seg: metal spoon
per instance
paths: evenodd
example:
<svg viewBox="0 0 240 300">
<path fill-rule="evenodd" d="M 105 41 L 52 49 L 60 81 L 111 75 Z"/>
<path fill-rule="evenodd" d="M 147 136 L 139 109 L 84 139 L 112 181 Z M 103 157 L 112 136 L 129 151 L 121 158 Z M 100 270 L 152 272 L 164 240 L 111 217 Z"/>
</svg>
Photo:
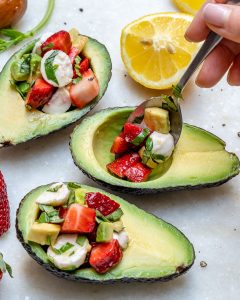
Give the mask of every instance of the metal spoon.
<svg viewBox="0 0 240 300">
<path fill-rule="evenodd" d="M 179 103 L 180 98 L 176 96 L 181 93 L 192 75 L 209 54 L 220 42 L 223 38 L 215 33 L 214 32 L 210 32 L 207 38 L 196 55 L 187 69 L 180 80 L 175 89 L 179 93 L 173 93 L 168 100 L 168 96 L 162 95 L 158 97 L 153 97 L 145 101 L 135 109 L 128 119 L 127 122 L 133 123 L 137 118 L 141 118 L 144 114 L 145 108 L 150 107 L 160 107 L 169 110 L 169 115 L 171 127 L 170 133 L 171 133 L 174 139 L 174 144 L 176 145 L 180 137 L 182 129 L 183 123 L 181 109 Z M 234 0 L 226 2 L 229 4 L 239 4 L 240 0 Z"/>
</svg>

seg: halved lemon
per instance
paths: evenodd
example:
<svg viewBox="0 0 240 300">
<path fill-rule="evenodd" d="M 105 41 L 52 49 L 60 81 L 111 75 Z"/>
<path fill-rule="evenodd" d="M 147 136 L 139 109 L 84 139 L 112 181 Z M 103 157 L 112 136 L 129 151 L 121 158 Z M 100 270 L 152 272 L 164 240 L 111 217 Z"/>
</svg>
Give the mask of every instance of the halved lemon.
<svg viewBox="0 0 240 300">
<path fill-rule="evenodd" d="M 204 4 L 205 0 L 173 0 L 174 4 L 183 12 L 189 13 L 195 15 L 197 12 L 201 7 Z"/>
<path fill-rule="evenodd" d="M 192 16 L 180 13 L 159 13 L 142 17 L 126 26 L 122 31 L 121 40 L 121 51 L 122 59 L 130 76 L 136 81 L 146 87 L 154 89 L 168 89 L 180 79 L 199 47 L 199 44 L 187 42 L 184 37 L 185 32 L 192 20 Z"/>
</svg>

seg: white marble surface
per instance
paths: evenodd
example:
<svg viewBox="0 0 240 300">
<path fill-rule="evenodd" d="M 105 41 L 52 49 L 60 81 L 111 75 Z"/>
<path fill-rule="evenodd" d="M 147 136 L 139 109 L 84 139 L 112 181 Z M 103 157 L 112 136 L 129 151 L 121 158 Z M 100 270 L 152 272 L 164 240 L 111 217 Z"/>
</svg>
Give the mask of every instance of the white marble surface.
<svg viewBox="0 0 240 300">
<path fill-rule="evenodd" d="M 6 177 L 11 208 L 11 230 L 0 241 L 0 248 L 7 260 L 13 267 L 14 279 L 9 279 L 6 275 L 0 286 L 0 300 L 9 300 L 100 299 L 146 299 L 183 300 L 223 299 L 236 300 L 240 298 L 240 262 L 239 258 L 240 240 L 240 218 L 239 177 L 220 187 L 200 191 L 167 193 L 156 196 L 135 197 L 128 195 L 121 195 L 126 199 L 174 224 L 185 233 L 194 244 L 196 252 L 195 266 L 185 275 L 168 283 L 97 286 L 64 281 L 55 277 L 41 268 L 38 264 L 29 257 L 16 238 L 14 225 L 16 209 L 21 198 L 29 191 L 39 185 L 58 180 L 77 181 L 87 184 L 93 184 L 73 164 L 68 147 L 69 135 L 74 127 L 72 127 L 52 135 L 16 147 L 0 150 L 0 168 Z M 64 28 L 69 29 L 73 26 L 78 27 L 81 32 L 94 37 L 105 43 L 110 52 L 113 63 L 113 77 L 106 94 L 96 109 L 113 106 L 135 105 L 148 96 L 157 95 L 155 91 L 148 90 L 138 85 L 128 77 L 124 77 L 125 71 L 120 57 L 119 44 L 120 32 L 124 25 L 137 18 L 150 13 L 175 10 L 169 0 L 104 0 L 100 1 L 96 0 L 57 0 L 54 15 L 46 30 L 56 31 Z M 236 135 L 240 130 L 240 109 L 239 88 L 228 87 L 224 80 L 212 90 L 199 89 L 192 84 L 186 89 L 183 111 L 185 121 L 205 128 L 216 134 L 226 141 L 228 149 L 240 155 L 240 138 Z M 29 0 L 29 8 L 19 27 L 24 30 L 30 28 L 42 17 L 47 0 L 39 1 Z M 13 50 L 0 55 L 0 67 L 2 67 Z M 201 268 L 199 264 L 203 259 L 208 264 L 206 268 Z M 81 14 L 79 8 L 85 9 Z"/>
</svg>

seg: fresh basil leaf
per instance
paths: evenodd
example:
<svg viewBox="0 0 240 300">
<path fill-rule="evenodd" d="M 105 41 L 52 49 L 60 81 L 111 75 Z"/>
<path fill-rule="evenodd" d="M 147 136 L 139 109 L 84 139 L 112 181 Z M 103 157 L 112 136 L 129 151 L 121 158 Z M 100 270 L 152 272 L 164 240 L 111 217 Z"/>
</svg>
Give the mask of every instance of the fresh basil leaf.
<svg viewBox="0 0 240 300">
<path fill-rule="evenodd" d="M 74 61 L 76 65 L 79 65 L 81 61 L 82 60 L 80 56 L 76 56 L 76 57 Z"/>
<path fill-rule="evenodd" d="M 47 58 L 45 62 L 45 67 L 44 65 L 45 69 L 46 75 L 49 80 L 51 80 L 57 84 L 58 84 L 58 81 L 56 77 L 53 63 L 55 58 L 58 54 L 58 51 L 56 50 L 54 50 L 51 55 Z"/>
<path fill-rule="evenodd" d="M 175 103 L 171 96 L 163 95 L 160 96 L 164 99 L 165 103 L 162 104 L 162 108 L 168 110 L 168 111 L 172 111 L 177 112 L 178 110 L 178 108 Z"/>
<path fill-rule="evenodd" d="M 148 137 L 147 142 L 146 140 L 146 145 L 145 146 L 147 151 L 152 151 L 153 147 L 153 142 L 151 137 Z"/>
<path fill-rule="evenodd" d="M 83 246 L 85 243 L 87 239 L 87 237 L 82 235 L 79 235 L 76 241 L 76 243 L 80 245 L 81 246 Z"/>
<path fill-rule="evenodd" d="M 146 164 L 151 157 L 151 152 L 150 151 L 145 149 L 143 152 L 142 159 L 143 164 Z"/>
<path fill-rule="evenodd" d="M 48 43 L 45 47 L 44 46 L 42 50 L 45 52 L 47 50 L 49 50 L 53 48 L 54 47 L 54 43 L 50 42 L 52 43 Z"/>
<path fill-rule="evenodd" d="M 141 133 L 134 139 L 132 140 L 134 141 L 130 142 L 136 146 L 139 146 L 146 138 L 150 133 L 150 129 L 146 128 L 144 129 L 143 129 Z"/>
<path fill-rule="evenodd" d="M 74 203 L 75 203 L 75 193 L 73 189 L 69 191 L 71 192 L 70 193 L 68 201 L 68 206 L 69 206 Z"/>
<path fill-rule="evenodd" d="M 80 77 L 81 76 L 78 77 L 73 79 L 72 82 L 74 85 L 78 83 L 82 80 L 82 76 Z"/>
<path fill-rule="evenodd" d="M 56 249 L 58 248 L 53 248 L 52 246 L 52 248 L 55 253 L 60 255 L 64 253 L 73 247 L 74 247 L 74 245 L 68 242 L 66 243 L 65 244 L 60 247 L 62 248 Z"/>
<path fill-rule="evenodd" d="M 81 188 L 81 185 L 78 184 L 73 182 L 69 182 L 67 185 L 69 189 L 76 189 Z"/>
<path fill-rule="evenodd" d="M 6 269 L 11 278 L 13 278 L 13 275 L 11 266 L 9 264 L 5 263 L 6 267 Z"/>
<path fill-rule="evenodd" d="M 172 88 L 172 92 L 174 96 L 178 99 L 181 98 L 179 99 L 183 99 L 182 92 L 182 88 L 178 85 L 173 85 Z"/>
<path fill-rule="evenodd" d="M 50 220 L 47 213 L 46 212 L 42 212 L 40 215 L 39 219 L 36 221 L 39 223 L 49 223 L 50 221 Z"/>
<path fill-rule="evenodd" d="M 163 161 L 167 158 L 166 157 L 160 154 L 155 154 L 153 153 L 152 152 L 151 157 L 154 161 Z"/>
<path fill-rule="evenodd" d="M 55 192 L 53 193 L 57 192 L 58 192 L 58 191 L 63 185 L 64 184 L 60 184 L 58 185 L 57 185 L 53 187 L 48 188 L 47 191 L 48 192 Z"/>
<path fill-rule="evenodd" d="M 31 87 L 31 84 L 30 84 L 26 82 L 22 82 L 16 83 L 18 82 L 14 80 L 10 80 L 10 83 L 13 88 L 19 93 L 23 100 L 25 100 L 27 94 Z"/>
</svg>

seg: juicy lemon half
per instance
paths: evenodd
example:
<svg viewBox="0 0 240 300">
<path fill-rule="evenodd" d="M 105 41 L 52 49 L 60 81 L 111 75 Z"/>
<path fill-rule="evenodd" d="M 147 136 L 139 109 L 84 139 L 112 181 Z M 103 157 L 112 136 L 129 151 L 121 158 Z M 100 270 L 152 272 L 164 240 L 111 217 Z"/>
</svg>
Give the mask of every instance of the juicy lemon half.
<svg viewBox="0 0 240 300">
<path fill-rule="evenodd" d="M 189 13 L 195 15 L 197 12 L 201 7 L 204 4 L 205 0 L 173 0 L 174 4 L 183 12 Z"/>
<path fill-rule="evenodd" d="M 154 89 L 167 89 L 172 87 L 172 85 L 177 83 L 183 74 L 199 47 L 199 44 L 187 42 L 184 37 L 185 32 L 192 20 L 192 16 L 180 13 L 159 13 L 142 17 L 126 26 L 122 31 L 121 40 L 121 51 L 122 59 L 129 74 L 134 80 L 146 87 Z"/>
</svg>

